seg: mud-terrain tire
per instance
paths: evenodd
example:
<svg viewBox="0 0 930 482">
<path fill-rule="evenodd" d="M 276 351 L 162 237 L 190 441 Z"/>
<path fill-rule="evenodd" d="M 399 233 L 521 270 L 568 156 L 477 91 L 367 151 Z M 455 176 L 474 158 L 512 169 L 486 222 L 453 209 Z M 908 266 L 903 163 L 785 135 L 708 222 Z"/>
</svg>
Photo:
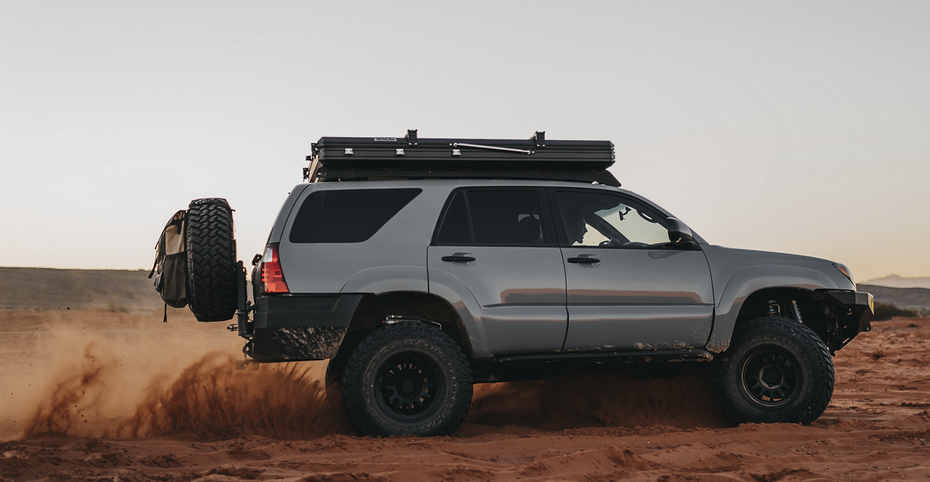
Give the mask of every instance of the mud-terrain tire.
<svg viewBox="0 0 930 482">
<path fill-rule="evenodd" d="M 762 317 L 737 326 L 729 349 L 725 352 L 715 378 L 716 391 L 725 411 L 735 423 L 795 423 L 810 424 L 824 412 L 831 400 L 834 387 L 834 368 L 832 358 L 820 337 L 808 327 L 794 320 L 778 317 Z"/>
<path fill-rule="evenodd" d="M 188 276 L 188 304 L 198 321 L 226 321 L 233 317 L 237 308 L 236 279 L 236 248 L 233 229 L 232 211 L 225 199 L 217 198 L 207 198 L 192 201 L 189 206 L 186 231 Z"/>
<path fill-rule="evenodd" d="M 437 327 L 417 322 L 405 323 L 383 326 L 365 338 L 350 355 L 343 374 L 343 392 L 346 408 L 351 420 L 361 434 L 377 436 L 435 436 L 452 434 L 463 422 L 471 404 L 473 385 L 470 367 L 464 353 L 454 340 Z"/>
</svg>

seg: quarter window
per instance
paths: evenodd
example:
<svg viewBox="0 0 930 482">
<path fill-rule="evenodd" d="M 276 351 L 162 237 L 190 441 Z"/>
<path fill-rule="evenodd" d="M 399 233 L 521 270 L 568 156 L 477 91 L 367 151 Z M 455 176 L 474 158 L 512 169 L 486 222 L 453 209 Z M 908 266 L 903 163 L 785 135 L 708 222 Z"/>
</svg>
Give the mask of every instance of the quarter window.
<svg viewBox="0 0 930 482">
<path fill-rule="evenodd" d="M 437 238 L 437 244 L 456 245 L 467 245 L 473 243 L 464 192 L 460 191 L 455 194 L 444 215 Z"/>
</svg>

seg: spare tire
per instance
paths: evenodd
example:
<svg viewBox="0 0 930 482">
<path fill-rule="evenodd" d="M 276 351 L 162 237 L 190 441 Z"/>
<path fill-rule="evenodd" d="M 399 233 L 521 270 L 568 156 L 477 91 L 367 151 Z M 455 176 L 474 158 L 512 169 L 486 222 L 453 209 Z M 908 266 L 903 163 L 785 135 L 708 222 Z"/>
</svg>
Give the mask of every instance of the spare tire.
<svg viewBox="0 0 930 482">
<path fill-rule="evenodd" d="M 226 321 L 233 317 L 237 308 L 236 277 L 236 249 L 233 228 L 232 210 L 224 198 L 206 198 L 192 201 L 189 206 L 186 231 L 188 276 L 188 304 L 198 321 Z"/>
</svg>

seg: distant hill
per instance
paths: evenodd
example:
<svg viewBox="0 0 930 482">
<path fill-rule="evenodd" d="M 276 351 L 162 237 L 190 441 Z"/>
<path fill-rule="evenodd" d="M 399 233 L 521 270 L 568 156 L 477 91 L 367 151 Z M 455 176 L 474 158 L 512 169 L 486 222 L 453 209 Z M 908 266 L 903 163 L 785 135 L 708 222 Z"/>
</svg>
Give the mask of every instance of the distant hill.
<svg viewBox="0 0 930 482">
<path fill-rule="evenodd" d="M 40 311 L 97 309 L 137 313 L 149 313 L 163 307 L 163 302 L 155 290 L 146 270 L 92 270 L 0 267 L 0 310 L 35 310 Z"/>
<path fill-rule="evenodd" d="M 922 315 L 926 316 L 930 315 L 930 289 L 918 288 L 896 288 L 863 284 L 857 284 L 857 290 L 871 293 L 874 297 L 876 302 L 888 304 L 892 304 L 900 308 L 914 309 Z"/>
<path fill-rule="evenodd" d="M 903 277 L 893 274 L 882 278 L 878 278 L 866 281 L 863 284 L 897 288 L 919 288 L 930 289 L 930 277 L 917 277 L 913 278 Z"/>
</svg>

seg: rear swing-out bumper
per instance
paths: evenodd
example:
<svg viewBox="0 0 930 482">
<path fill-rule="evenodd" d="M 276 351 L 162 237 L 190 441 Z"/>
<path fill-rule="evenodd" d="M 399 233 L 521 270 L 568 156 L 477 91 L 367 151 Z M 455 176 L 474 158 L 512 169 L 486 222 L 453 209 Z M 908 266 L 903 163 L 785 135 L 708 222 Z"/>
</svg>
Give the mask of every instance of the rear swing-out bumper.
<svg viewBox="0 0 930 482">
<path fill-rule="evenodd" d="M 363 295 L 359 294 L 337 294 L 333 295 L 310 295 L 259 297 L 254 305 L 252 322 L 239 320 L 239 335 L 249 339 L 244 352 L 254 360 L 261 362 L 317 360 L 332 358 L 338 350 L 348 329 L 353 315 Z"/>
<path fill-rule="evenodd" d="M 239 260 L 237 268 L 238 307 L 237 316 L 238 335 L 248 340 L 242 351 L 254 361 L 267 362 L 322 360 L 334 357 L 347 332 L 353 315 L 363 295 L 357 294 L 301 295 L 261 296 L 256 295 L 254 304 L 248 300 L 248 288 L 243 263 Z"/>
</svg>

